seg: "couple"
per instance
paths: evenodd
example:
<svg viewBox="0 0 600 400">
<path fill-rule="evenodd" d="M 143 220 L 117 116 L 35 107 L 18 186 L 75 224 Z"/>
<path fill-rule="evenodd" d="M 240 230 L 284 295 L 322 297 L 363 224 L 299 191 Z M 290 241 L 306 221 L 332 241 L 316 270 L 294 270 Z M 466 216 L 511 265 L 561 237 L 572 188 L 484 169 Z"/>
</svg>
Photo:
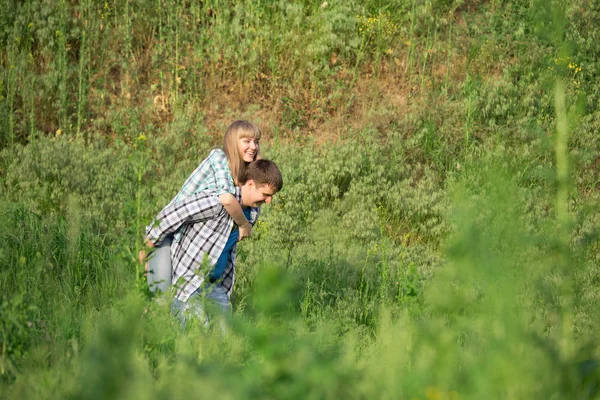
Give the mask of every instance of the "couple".
<svg viewBox="0 0 600 400">
<path fill-rule="evenodd" d="M 240 231 L 235 225 L 232 217 L 220 200 L 218 192 L 208 189 L 194 194 L 181 200 L 172 202 L 161 211 L 146 231 L 146 245 L 151 248 L 159 246 L 150 258 L 148 280 L 151 290 L 158 288 L 164 291 L 171 282 L 176 288 L 175 296 L 170 308 L 184 326 L 188 315 L 199 318 L 205 325 L 207 321 L 203 309 L 202 299 L 206 299 L 210 306 L 224 312 L 230 310 L 230 296 L 232 292 L 235 276 L 236 242 L 241 239 Z M 280 171 L 272 161 L 259 159 L 247 164 L 242 178 L 238 180 L 239 186 L 235 187 L 234 197 L 241 207 L 247 220 L 251 225 L 255 225 L 262 203 L 269 204 L 273 196 L 282 188 L 283 182 Z M 140 254 L 140 261 L 145 259 L 146 253 L 142 250 Z"/>
</svg>

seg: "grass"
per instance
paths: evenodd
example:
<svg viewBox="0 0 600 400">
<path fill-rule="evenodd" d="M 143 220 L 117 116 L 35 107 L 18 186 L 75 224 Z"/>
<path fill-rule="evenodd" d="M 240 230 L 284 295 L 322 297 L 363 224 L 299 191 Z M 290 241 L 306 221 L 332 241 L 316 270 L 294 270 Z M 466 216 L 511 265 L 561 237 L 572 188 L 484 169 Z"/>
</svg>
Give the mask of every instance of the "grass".
<svg viewBox="0 0 600 400">
<path fill-rule="evenodd" d="M 599 397 L 598 270 L 598 128 L 597 9 L 582 1 L 552 2 L 548 7 L 529 1 L 468 2 L 440 0 L 292 3 L 220 2 L 45 2 L 30 0 L 17 5 L 5 0 L 0 15 L 0 206 L 0 388 L 0 398 L 188 398 L 190 393 L 223 398 L 592 399 Z M 264 154 L 278 164 L 285 178 L 284 189 L 263 212 L 251 240 L 240 245 L 232 315 L 227 317 L 228 331 L 179 328 L 164 304 L 150 300 L 136 257 L 144 226 L 172 196 L 213 145 L 219 145 L 226 125 L 236 118 L 247 118 L 262 127 Z"/>
</svg>

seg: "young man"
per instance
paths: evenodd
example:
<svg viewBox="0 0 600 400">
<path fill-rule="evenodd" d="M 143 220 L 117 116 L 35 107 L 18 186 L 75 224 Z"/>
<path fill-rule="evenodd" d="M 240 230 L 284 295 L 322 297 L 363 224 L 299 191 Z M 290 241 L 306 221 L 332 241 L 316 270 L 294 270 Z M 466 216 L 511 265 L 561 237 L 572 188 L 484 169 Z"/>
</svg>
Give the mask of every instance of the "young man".
<svg viewBox="0 0 600 400">
<path fill-rule="evenodd" d="M 181 317 L 182 311 L 188 310 L 203 319 L 202 309 L 198 298 L 205 297 L 213 301 L 221 309 L 225 311 L 230 309 L 230 299 L 235 277 L 236 244 L 239 232 L 232 219 L 213 192 L 202 192 L 170 205 L 161 211 L 154 220 L 158 221 L 147 233 L 147 242 L 150 247 L 160 243 L 167 236 L 179 230 L 181 234 L 181 239 L 171 245 L 172 277 L 172 284 L 176 286 L 177 290 L 171 309 Z M 252 162 L 248 167 L 243 185 L 236 189 L 235 197 L 240 202 L 249 222 L 254 225 L 259 215 L 259 207 L 264 203 L 269 204 L 273 196 L 282 188 L 283 182 L 280 171 L 272 161 L 262 159 Z M 205 258 L 208 265 L 208 274 L 202 270 Z"/>
</svg>

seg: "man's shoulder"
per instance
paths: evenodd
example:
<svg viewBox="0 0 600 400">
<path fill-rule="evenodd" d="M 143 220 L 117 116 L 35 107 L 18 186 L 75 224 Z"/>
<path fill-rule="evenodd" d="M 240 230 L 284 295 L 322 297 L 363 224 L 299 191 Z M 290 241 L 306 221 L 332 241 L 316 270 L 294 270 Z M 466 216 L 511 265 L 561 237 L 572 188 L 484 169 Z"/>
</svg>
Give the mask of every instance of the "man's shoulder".
<svg viewBox="0 0 600 400">
<path fill-rule="evenodd" d="M 235 191 L 234 195 L 240 202 L 241 204 L 241 198 L 242 188 L 240 186 L 236 186 L 234 187 Z"/>
<path fill-rule="evenodd" d="M 199 191 L 192 194 L 188 197 L 180 200 L 173 204 L 177 206 L 192 206 L 200 209 L 211 208 L 222 206 L 220 199 L 216 192 L 212 189 L 207 189 Z"/>
<path fill-rule="evenodd" d="M 219 195 L 217 194 L 216 190 L 211 188 L 212 189 L 204 189 L 196 192 L 193 196 L 196 200 L 199 200 L 206 199 L 206 201 L 212 201 L 220 203 Z"/>
</svg>

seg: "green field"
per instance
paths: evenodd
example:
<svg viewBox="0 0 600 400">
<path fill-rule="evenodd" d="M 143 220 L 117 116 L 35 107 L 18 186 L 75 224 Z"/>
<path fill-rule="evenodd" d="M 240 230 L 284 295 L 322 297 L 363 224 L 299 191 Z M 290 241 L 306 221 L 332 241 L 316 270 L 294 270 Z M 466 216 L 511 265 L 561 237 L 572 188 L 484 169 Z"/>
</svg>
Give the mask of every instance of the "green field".
<svg viewBox="0 0 600 400">
<path fill-rule="evenodd" d="M 344 1 L 124 0 L 0 0 L 0 399 L 398 399 L 417 400 L 500 399 L 600 399 L 600 2 L 596 0 L 351 0 Z M 226 331 L 192 326 L 182 331 L 165 303 L 152 299 L 136 257 L 145 228 L 214 145 L 220 145 L 227 125 L 237 119 L 248 119 L 262 128 L 262 155 L 278 163 L 284 178 L 284 189 L 265 207 L 251 237 L 238 246 L 237 277 Z"/>
</svg>

